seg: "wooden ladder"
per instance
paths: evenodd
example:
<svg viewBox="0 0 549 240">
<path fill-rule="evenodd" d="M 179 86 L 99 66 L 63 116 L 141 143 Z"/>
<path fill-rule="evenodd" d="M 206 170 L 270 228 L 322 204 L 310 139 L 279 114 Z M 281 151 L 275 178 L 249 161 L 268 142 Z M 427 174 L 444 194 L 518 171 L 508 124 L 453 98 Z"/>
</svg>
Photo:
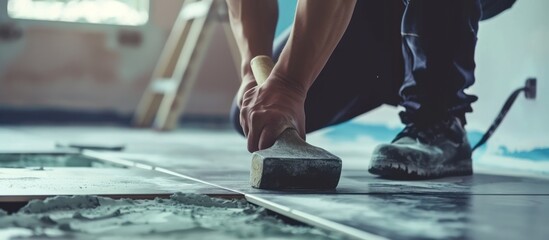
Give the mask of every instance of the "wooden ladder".
<svg viewBox="0 0 549 240">
<path fill-rule="evenodd" d="M 197 74 L 201 67 L 216 24 L 222 24 L 231 52 L 233 62 L 239 73 L 240 58 L 237 47 L 228 22 L 228 10 L 224 0 L 186 0 L 183 5 L 154 70 L 151 81 L 144 93 L 133 117 L 133 125 L 137 127 L 152 127 L 158 130 L 173 130 L 177 125 L 178 119 L 184 111 L 197 78 Z"/>
</svg>

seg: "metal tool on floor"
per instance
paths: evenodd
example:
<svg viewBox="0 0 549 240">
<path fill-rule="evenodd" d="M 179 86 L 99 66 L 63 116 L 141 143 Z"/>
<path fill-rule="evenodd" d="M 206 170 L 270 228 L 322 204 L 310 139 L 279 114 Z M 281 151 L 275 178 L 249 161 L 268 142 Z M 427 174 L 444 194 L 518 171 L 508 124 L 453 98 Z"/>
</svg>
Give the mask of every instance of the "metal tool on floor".
<svg viewBox="0 0 549 240">
<path fill-rule="evenodd" d="M 115 152 L 123 151 L 125 147 L 125 144 L 108 144 L 96 142 L 90 141 L 92 142 L 58 142 L 55 144 L 56 148 L 61 149 L 75 149 L 81 152 L 85 150 L 106 151 L 117 151 Z"/>
<path fill-rule="evenodd" d="M 156 66 L 149 86 L 144 93 L 133 118 L 133 125 L 137 127 L 152 127 L 158 130 L 170 130 L 176 127 L 177 121 L 188 101 L 197 77 L 198 72 L 203 62 L 209 44 L 214 32 L 215 24 L 219 24 L 223 26 L 236 69 L 240 69 L 240 58 L 233 35 L 228 22 L 228 10 L 224 0 L 186 0 L 184 3 L 160 56 L 159 60 Z"/>
<path fill-rule="evenodd" d="M 342 166 L 342 162 L 340 158 L 321 148 L 313 146 L 302 140 L 295 129 L 286 129 L 278 138 L 272 147 L 254 152 L 252 156 L 252 164 L 250 178 L 251 187 L 266 189 L 332 189 L 337 186 L 340 178 Z M 269 56 L 258 56 L 251 60 L 251 68 L 258 84 L 259 85 L 263 84 L 271 72 L 274 64 Z"/>
</svg>

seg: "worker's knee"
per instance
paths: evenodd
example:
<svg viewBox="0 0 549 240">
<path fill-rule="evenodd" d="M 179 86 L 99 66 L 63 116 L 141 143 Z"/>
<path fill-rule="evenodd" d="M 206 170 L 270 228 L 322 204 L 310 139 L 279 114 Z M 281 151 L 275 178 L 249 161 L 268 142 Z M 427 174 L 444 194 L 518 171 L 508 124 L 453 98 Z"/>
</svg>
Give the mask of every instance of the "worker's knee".
<svg viewBox="0 0 549 240">
<path fill-rule="evenodd" d="M 230 121 L 236 131 L 243 136 L 244 136 L 244 134 L 242 128 L 240 124 L 240 110 L 237 104 L 236 103 L 234 100 L 230 111 Z"/>
</svg>

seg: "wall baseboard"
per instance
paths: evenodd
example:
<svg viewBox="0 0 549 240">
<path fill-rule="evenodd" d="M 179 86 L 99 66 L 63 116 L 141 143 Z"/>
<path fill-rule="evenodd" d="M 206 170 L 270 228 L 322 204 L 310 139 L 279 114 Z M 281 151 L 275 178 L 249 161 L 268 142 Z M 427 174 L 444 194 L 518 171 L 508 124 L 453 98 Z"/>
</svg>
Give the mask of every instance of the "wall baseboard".
<svg viewBox="0 0 549 240">
<path fill-rule="evenodd" d="M 41 124 L 51 124 L 55 125 L 66 124 L 89 124 L 129 126 L 131 125 L 132 114 L 125 114 L 107 110 L 77 110 L 57 108 L 24 108 L 0 107 L 0 124 L 5 125 L 18 125 Z M 221 128 L 230 128 L 229 116 L 207 115 L 191 115 L 182 116 L 179 120 L 179 124 L 183 126 L 201 126 Z"/>
</svg>

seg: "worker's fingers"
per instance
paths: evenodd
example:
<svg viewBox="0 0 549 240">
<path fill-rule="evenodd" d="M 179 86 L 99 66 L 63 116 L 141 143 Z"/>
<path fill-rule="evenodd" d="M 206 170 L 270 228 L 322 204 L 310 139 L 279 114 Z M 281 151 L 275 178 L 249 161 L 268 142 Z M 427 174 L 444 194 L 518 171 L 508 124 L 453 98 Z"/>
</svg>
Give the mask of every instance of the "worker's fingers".
<svg viewBox="0 0 549 240">
<path fill-rule="evenodd" d="M 247 115 L 248 108 L 244 106 L 242 106 L 240 107 L 239 122 L 242 128 L 243 132 L 243 133 L 246 137 L 248 134 L 248 130 L 247 125 L 245 120 Z"/>
<path fill-rule="evenodd" d="M 246 136 L 250 135 L 248 133 L 249 130 L 247 120 L 246 122 L 248 109 L 247 107 L 241 107 L 239 118 L 239 121 L 243 131 L 244 136 L 248 137 Z"/>
<path fill-rule="evenodd" d="M 244 135 L 247 136 L 249 135 L 250 124 L 249 117 L 251 110 L 251 103 L 253 100 L 253 88 L 251 88 L 246 91 L 243 97 L 241 106 L 240 107 L 240 117 L 239 115 L 240 124 L 243 130 Z"/>
<path fill-rule="evenodd" d="M 237 103 L 238 107 L 242 108 L 245 93 L 249 90 L 257 86 L 257 85 L 255 82 L 255 78 L 253 78 L 253 76 L 247 78 L 247 80 L 243 80 L 239 88 L 237 95 Z"/>
<path fill-rule="evenodd" d="M 285 129 L 283 128 L 264 128 L 260 135 L 258 144 L 260 150 L 268 148 L 272 146 L 275 142 L 278 137 Z"/>
<path fill-rule="evenodd" d="M 248 143 L 247 147 L 249 152 L 254 152 L 259 150 L 259 140 L 261 133 L 263 130 L 264 125 L 259 125 L 256 120 L 255 125 L 253 121 L 252 120 L 252 125 L 249 129 L 249 134 L 247 137 L 247 143 Z"/>
<path fill-rule="evenodd" d="M 305 121 L 303 118 L 303 121 L 298 121 L 297 124 L 297 130 L 300 137 L 304 140 L 306 140 L 306 130 Z"/>
</svg>

